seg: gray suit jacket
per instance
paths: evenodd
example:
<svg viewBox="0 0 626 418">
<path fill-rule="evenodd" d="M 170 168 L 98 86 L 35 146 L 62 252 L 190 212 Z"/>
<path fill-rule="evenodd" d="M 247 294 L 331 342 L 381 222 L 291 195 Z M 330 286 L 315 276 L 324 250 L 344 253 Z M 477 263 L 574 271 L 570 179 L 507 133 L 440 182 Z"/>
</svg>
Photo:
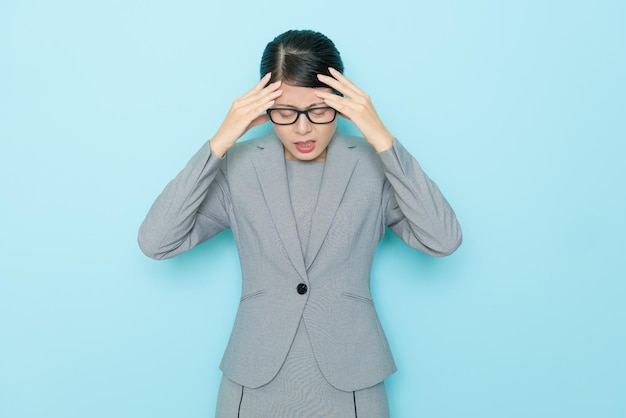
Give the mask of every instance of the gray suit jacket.
<svg viewBox="0 0 626 418">
<path fill-rule="evenodd" d="M 461 244 L 461 230 L 453 211 L 437 187 L 424 173 L 415 159 L 396 141 L 391 149 L 379 154 L 363 139 L 337 133 L 329 145 L 317 207 L 313 215 L 308 251 L 303 256 L 290 201 L 282 144 L 272 131 L 264 137 L 239 143 L 229 150 L 222 160 L 211 154 L 206 143 L 155 201 L 139 230 L 139 244 L 145 254 L 156 259 L 169 258 L 188 250 L 227 228 L 231 229 L 238 248 L 243 275 L 242 296 L 232 333 L 220 367 L 227 377 L 244 386 L 254 388 L 267 384 L 277 373 L 286 357 L 301 319 L 304 323 L 319 367 L 326 379 L 336 388 L 350 392 L 374 385 L 395 371 L 395 365 L 370 295 L 370 271 L 376 246 L 388 227 L 410 246 L 431 255 L 440 256 L 452 253 Z"/>
</svg>

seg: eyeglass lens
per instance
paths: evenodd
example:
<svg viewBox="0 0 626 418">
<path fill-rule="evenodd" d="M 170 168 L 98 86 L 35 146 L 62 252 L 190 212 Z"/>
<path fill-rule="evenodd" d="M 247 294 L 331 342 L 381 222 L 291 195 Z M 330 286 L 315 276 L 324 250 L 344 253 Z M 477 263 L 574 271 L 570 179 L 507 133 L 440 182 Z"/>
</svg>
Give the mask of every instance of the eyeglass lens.
<svg viewBox="0 0 626 418">
<path fill-rule="evenodd" d="M 311 122 L 315 124 L 324 124 L 332 122 L 335 118 L 336 112 L 332 107 L 321 107 L 319 108 L 314 108 L 301 111 L 299 110 L 287 108 L 281 108 L 269 109 L 268 113 L 273 123 L 280 124 L 291 124 L 295 123 L 301 114 L 305 114 L 309 120 Z"/>
</svg>

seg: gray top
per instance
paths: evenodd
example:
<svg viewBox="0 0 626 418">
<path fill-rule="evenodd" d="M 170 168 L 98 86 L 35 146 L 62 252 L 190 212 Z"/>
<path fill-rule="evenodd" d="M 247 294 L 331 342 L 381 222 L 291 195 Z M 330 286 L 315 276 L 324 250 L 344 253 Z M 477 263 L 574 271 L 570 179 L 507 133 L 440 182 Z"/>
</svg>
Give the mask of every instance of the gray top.
<svg viewBox="0 0 626 418">
<path fill-rule="evenodd" d="M 297 231 L 299 236 L 303 255 L 307 252 L 308 244 L 311 228 L 311 224 L 312 216 L 317 204 L 324 166 L 324 162 L 315 162 L 295 160 L 286 160 L 287 176 L 292 207 L 295 218 Z"/>
<path fill-rule="evenodd" d="M 301 320 L 287 357 L 276 377 L 269 383 L 259 388 L 249 389 L 245 392 L 245 402 L 241 403 L 240 390 L 235 390 L 234 395 L 222 395 L 232 398 L 239 403 L 240 411 L 261 416 L 307 416 L 311 415 L 338 416 L 348 416 L 353 415 L 356 401 L 352 393 L 336 389 L 324 378 L 319 368 L 303 321 Z M 303 254 L 306 254 L 311 228 L 312 218 L 317 206 L 324 168 L 324 162 L 315 162 L 295 160 L 286 160 L 286 170 L 290 199 Z M 378 418 L 388 417 L 388 409 L 384 385 L 381 383 L 373 387 L 361 390 L 358 395 L 365 400 L 358 405 L 366 409 L 362 412 Z M 218 415 L 226 411 L 218 411 Z"/>
<path fill-rule="evenodd" d="M 423 171 L 415 158 L 395 139 L 391 149 L 378 153 L 362 138 L 347 136 L 338 131 L 328 145 L 317 206 L 312 215 L 307 251 L 303 254 L 291 202 L 283 144 L 272 130 L 263 137 L 236 143 L 221 160 L 212 154 L 207 142 L 158 197 L 140 228 L 138 240 L 144 253 L 158 259 L 174 257 L 230 227 L 239 252 L 242 278 L 242 295 L 232 332 L 221 365 L 224 374 L 231 380 L 249 388 L 259 388 L 272 380 L 285 362 L 301 322 L 305 327 L 317 365 L 325 379 L 334 387 L 346 391 L 356 391 L 379 383 L 397 369 L 371 299 L 369 283 L 374 252 L 387 227 L 413 248 L 435 256 L 450 254 L 461 244 L 462 233 L 453 211 L 436 185 Z"/>
</svg>

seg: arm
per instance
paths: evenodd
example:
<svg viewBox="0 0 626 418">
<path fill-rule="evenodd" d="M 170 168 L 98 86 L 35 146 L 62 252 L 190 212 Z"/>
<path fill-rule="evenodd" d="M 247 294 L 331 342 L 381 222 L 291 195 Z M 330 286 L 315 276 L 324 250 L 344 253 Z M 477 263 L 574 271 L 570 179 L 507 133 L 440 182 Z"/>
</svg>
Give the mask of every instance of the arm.
<svg viewBox="0 0 626 418">
<path fill-rule="evenodd" d="M 343 97 L 329 92 L 319 91 L 315 93 L 343 116 L 353 122 L 373 148 L 379 153 L 387 180 L 384 199 L 385 223 L 410 246 L 431 255 L 440 256 L 451 254 L 462 242 L 462 234 L 454 212 L 436 186 L 421 169 L 418 163 L 394 138 L 379 118 L 370 97 L 357 86 L 336 70 L 329 68 L 332 77 L 319 74 L 318 79 L 343 95 Z"/>
<path fill-rule="evenodd" d="M 169 183 L 154 203 L 139 230 L 138 243 L 143 252 L 150 257 L 157 259 L 173 257 L 212 237 L 222 230 L 230 226 L 229 216 L 230 210 L 228 187 L 222 160 L 227 152 L 246 131 L 269 120 L 266 111 L 283 92 L 279 89 L 281 81 L 268 84 L 272 73 L 268 73 L 252 89 L 234 101 L 219 129 L 209 142 L 198 151 L 176 178 Z"/>
<path fill-rule="evenodd" d="M 153 204 L 139 230 L 138 241 L 140 248 L 147 256 L 157 259 L 171 258 L 210 238 L 229 226 L 228 207 L 229 203 L 227 183 L 221 169 L 222 159 L 216 157 L 205 144 L 192 158 L 185 167 L 165 188 Z"/>
<path fill-rule="evenodd" d="M 411 247 L 433 256 L 443 256 L 451 254 L 459 247 L 462 241 L 462 231 L 454 212 L 437 186 L 422 170 L 415 158 L 396 140 L 391 148 L 379 153 L 383 166 L 388 185 L 385 190 L 384 203 L 385 224 L 397 235 Z"/>
</svg>

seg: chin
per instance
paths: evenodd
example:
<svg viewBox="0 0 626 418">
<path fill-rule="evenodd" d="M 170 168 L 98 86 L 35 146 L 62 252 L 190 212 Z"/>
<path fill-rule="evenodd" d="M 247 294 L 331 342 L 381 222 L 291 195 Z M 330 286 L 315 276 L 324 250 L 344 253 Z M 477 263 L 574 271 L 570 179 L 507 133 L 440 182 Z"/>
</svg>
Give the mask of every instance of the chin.
<svg viewBox="0 0 626 418">
<path fill-rule="evenodd" d="M 296 157 L 296 158 L 303 161 L 313 161 L 319 158 L 321 156 L 318 154 L 314 155 L 306 154 L 298 157 Z"/>
</svg>

